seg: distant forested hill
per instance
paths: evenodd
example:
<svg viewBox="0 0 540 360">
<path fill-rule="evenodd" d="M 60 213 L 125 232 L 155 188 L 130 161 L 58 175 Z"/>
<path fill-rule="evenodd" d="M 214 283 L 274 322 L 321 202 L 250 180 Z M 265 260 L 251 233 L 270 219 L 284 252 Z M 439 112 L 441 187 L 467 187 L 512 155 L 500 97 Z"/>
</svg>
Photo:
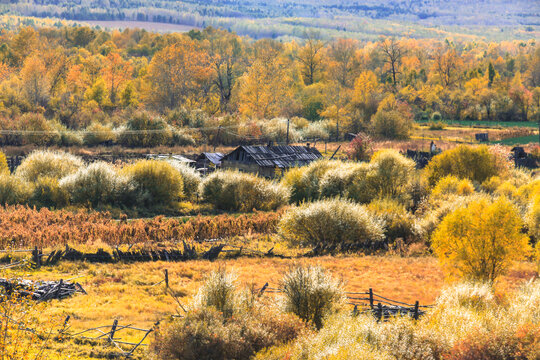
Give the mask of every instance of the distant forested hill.
<svg viewBox="0 0 540 360">
<path fill-rule="evenodd" d="M 80 21 L 92 20 L 107 21 L 141 21 L 187 25 L 197 27 L 218 26 L 256 37 L 300 36 L 308 28 L 320 28 L 327 37 L 343 36 L 342 32 L 346 32 L 355 37 L 367 39 L 381 35 L 407 35 L 415 37 L 444 37 L 446 33 L 455 33 L 492 38 L 531 38 L 540 26 L 540 0 L 362 0 L 358 1 L 342 0 L 283 0 L 279 1 L 259 0 L 41 0 L 0 0 L 0 12 L 16 15 L 57 18 Z"/>
</svg>

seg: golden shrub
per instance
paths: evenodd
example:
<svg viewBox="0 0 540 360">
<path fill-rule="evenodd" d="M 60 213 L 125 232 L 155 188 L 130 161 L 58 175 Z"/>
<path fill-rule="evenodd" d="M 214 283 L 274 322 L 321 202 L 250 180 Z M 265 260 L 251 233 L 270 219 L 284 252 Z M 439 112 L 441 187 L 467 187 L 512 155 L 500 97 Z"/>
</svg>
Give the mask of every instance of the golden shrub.
<svg viewBox="0 0 540 360">
<path fill-rule="evenodd" d="M 44 176 L 52 177 L 58 179 L 76 172 L 83 164 L 83 161 L 78 157 L 71 154 L 59 151 L 37 151 L 33 152 L 25 158 L 15 172 L 15 175 L 27 181 L 31 182 L 36 181 L 39 177 Z"/>
<path fill-rule="evenodd" d="M 511 263 L 524 257 L 528 252 L 528 238 L 521 233 L 522 221 L 518 211 L 510 201 L 503 197 L 493 202 L 483 199 L 471 203 L 454 211 L 445 217 L 433 235 L 432 244 L 433 249 L 446 271 L 450 274 L 456 274 L 475 279 L 492 281 L 505 272 Z"/>
<path fill-rule="evenodd" d="M 245 211 L 260 210 L 274 210 L 288 203 L 289 197 L 289 192 L 287 188 L 281 184 L 255 176 L 256 175 L 231 171 L 217 171 L 207 177 L 201 184 L 201 194 L 203 201 L 211 203 L 217 208 L 225 210 Z"/>
<path fill-rule="evenodd" d="M 498 155 L 490 152 L 488 146 L 484 145 L 474 147 L 472 146 L 461 145 L 453 149 L 445 151 L 433 158 L 427 166 L 425 170 L 428 180 L 433 187 L 441 178 L 449 175 L 453 175 L 459 178 L 466 178 L 476 182 L 481 183 L 494 176 L 502 175 L 508 170 L 505 163 L 500 160 Z"/>
<path fill-rule="evenodd" d="M 183 192 L 184 188 L 183 179 L 179 171 L 167 162 L 154 160 L 143 160 L 137 162 L 122 169 L 120 173 L 132 181 L 135 187 L 135 195 L 138 203 L 147 206 L 169 205 L 177 201 L 184 196 Z"/>
<path fill-rule="evenodd" d="M 453 194 L 458 195 L 469 195 L 474 193 L 474 187 L 470 180 L 466 179 L 461 179 L 461 180 L 454 176 L 449 175 L 439 180 L 433 189 L 432 194 L 434 196 L 441 196 Z"/>
<path fill-rule="evenodd" d="M 6 156 L 3 152 L 0 152 L 0 173 L 9 173 L 9 169 Z"/>
<path fill-rule="evenodd" d="M 25 181 L 18 178 L 8 173 L 2 173 L 0 176 L 0 205 L 24 204 L 27 203 L 30 198 L 32 190 L 30 184 Z"/>
<path fill-rule="evenodd" d="M 384 236 L 384 222 L 374 216 L 363 206 L 343 199 L 330 199 L 305 204 L 289 209 L 282 218 L 279 224 L 279 234 L 295 245 L 313 246 L 318 245 L 360 244 L 369 247 L 383 240 Z"/>
</svg>

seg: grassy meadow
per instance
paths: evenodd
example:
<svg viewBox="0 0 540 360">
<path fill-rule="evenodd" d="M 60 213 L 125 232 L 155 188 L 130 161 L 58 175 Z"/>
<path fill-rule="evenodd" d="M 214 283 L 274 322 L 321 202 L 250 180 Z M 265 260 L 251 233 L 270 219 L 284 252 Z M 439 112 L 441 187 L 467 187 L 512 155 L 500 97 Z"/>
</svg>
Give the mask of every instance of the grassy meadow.
<svg viewBox="0 0 540 360">
<path fill-rule="evenodd" d="M 40 316 L 43 322 L 39 326 L 60 329 L 66 316 L 71 315 L 69 332 L 73 333 L 103 325 L 110 325 L 115 318 L 119 323 L 148 329 L 158 320 L 167 319 L 179 309 L 176 301 L 165 289 L 165 284 L 153 285 L 163 280 L 165 268 L 169 271 L 170 290 L 184 306 L 188 306 L 209 272 L 223 267 L 236 273 L 239 285 L 261 287 L 267 282 L 275 288 L 282 277 L 291 267 L 303 264 L 318 264 L 344 280 L 346 291 L 361 292 L 370 288 L 386 297 L 412 303 L 417 300 L 422 304 L 433 304 L 446 284 L 445 279 L 436 259 L 431 256 L 408 257 L 392 256 L 357 256 L 343 255 L 292 259 L 245 258 L 214 261 L 194 261 L 175 263 L 166 262 L 121 264 L 93 264 L 77 262 L 64 262 L 56 266 L 32 270 L 5 271 L 1 276 L 13 277 L 20 276 L 26 279 L 45 280 L 73 279 L 81 284 L 88 294 L 78 294 L 62 301 L 54 300 L 46 304 Z M 47 347 L 61 359 L 104 359 L 117 352 L 115 348 L 103 342 L 96 343 L 65 339 L 48 341 Z M 495 293 L 503 297 L 525 281 L 538 275 L 534 262 L 518 262 L 497 284 Z M 121 334 L 121 340 L 139 342 L 142 333 L 125 329 Z M 136 352 L 135 359 L 146 359 L 145 348 Z"/>
</svg>

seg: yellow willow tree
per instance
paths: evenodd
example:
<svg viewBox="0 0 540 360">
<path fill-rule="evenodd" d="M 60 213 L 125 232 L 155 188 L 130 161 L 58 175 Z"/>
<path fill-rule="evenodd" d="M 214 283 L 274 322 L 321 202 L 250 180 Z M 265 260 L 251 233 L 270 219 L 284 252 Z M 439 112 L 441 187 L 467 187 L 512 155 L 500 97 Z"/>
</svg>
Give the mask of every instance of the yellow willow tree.
<svg viewBox="0 0 540 360">
<path fill-rule="evenodd" d="M 212 71 L 208 54 L 198 43 L 186 37 L 181 37 L 179 41 L 166 47 L 154 55 L 148 69 L 148 78 L 151 84 L 151 92 L 148 97 L 155 106 L 162 109 L 167 108 L 171 109 L 177 107 L 201 90 L 211 81 Z"/>
<path fill-rule="evenodd" d="M 290 83 L 291 79 L 286 71 L 287 65 L 285 60 L 281 58 L 277 58 L 265 57 L 256 59 L 245 74 L 241 78 L 238 93 L 238 108 L 241 113 L 247 116 L 259 118 L 271 118 L 280 115 L 285 106 L 290 101 L 291 93 Z"/>
<path fill-rule="evenodd" d="M 364 123 L 368 123 L 372 115 L 376 113 L 381 92 L 379 83 L 375 74 L 371 71 L 365 71 L 360 74 L 360 76 L 355 80 L 353 96 L 351 100 L 352 106 L 361 112 L 361 118 Z"/>
<path fill-rule="evenodd" d="M 105 65 L 102 71 L 102 75 L 106 83 L 111 103 L 116 104 L 118 88 L 131 78 L 132 67 L 129 62 L 125 60 L 116 52 L 111 52 L 105 59 Z"/>
<path fill-rule="evenodd" d="M 24 90 L 29 101 L 35 105 L 40 106 L 46 105 L 49 97 L 49 88 L 50 81 L 46 75 L 47 71 L 44 61 L 37 54 L 32 56 L 27 57 L 24 62 L 20 74 Z"/>
<path fill-rule="evenodd" d="M 474 280 L 493 281 L 507 270 L 513 261 L 522 259 L 529 251 L 528 237 L 521 232 L 522 221 L 518 211 L 512 203 L 505 198 L 500 198 L 493 202 L 486 199 L 481 199 L 471 203 L 467 206 L 459 208 L 445 217 L 434 234 L 432 241 L 433 249 L 447 273 L 470 278 Z"/>
</svg>

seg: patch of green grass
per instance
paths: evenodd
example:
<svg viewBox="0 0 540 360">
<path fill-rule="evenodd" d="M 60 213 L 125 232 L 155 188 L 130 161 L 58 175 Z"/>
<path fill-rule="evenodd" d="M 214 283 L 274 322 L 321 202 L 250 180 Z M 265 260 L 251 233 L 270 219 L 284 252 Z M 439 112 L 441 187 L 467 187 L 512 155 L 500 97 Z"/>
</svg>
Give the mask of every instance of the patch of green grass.
<svg viewBox="0 0 540 360">
<path fill-rule="evenodd" d="M 493 128 L 502 127 L 522 127 L 537 128 L 539 123 L 533 122 L 522 122 L 518 121 L 506 122 L 486 121 L 474 120 L 441 120 L 441 122 L 446 124 L 455 126 L 476 127 L 495 127 Z M 416 122 L 421 125 L 428 125 L 432 120 L 417 120 Z"/>
<path fill-rule="evenodd" d="M 492 143 L 504 145 L 511 145 L 524 144 L 535 143 L 539 142 L 539 135 L 529 135 L 527 136 L 522 136 L 518 137 L 508 138 L 501 140 L 492 142 Z"/>
</svg>

